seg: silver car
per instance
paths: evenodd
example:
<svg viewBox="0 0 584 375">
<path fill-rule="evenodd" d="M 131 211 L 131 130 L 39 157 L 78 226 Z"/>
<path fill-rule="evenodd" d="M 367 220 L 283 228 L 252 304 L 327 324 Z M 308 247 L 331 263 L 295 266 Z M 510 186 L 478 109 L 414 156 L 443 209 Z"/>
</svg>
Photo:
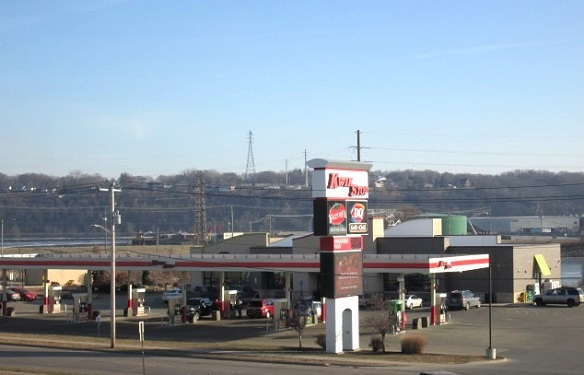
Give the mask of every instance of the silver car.
<svg viewBox="0 0 584 375">
<path fill-rule="evenodd" d="M 548 290 L 546 293 L 535 295 L 533 298 L 534 303 L 538 306 L 542 306 L 546 304 L 564 304 L 570 307 L 577 306 L 584 302 L 584 292 L 581 288 L 571 287 L 561 287 Z"/>
<path fill-rule="evenodd" d="M 479 296 L 472 292 L 468 290 L 456 290 L 451 292 L 447 296 L 446 301 L 446 305 L 448 309 L 463 309 L 468 310 L 472 307 L 481 308 L 481 300 Z"/>
</svg>

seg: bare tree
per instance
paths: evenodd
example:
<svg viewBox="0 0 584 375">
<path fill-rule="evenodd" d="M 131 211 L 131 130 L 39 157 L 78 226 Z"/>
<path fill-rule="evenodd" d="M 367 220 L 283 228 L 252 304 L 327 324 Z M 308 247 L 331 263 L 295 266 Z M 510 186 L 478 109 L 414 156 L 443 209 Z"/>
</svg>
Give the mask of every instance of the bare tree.
<svg viewBox="0 0 584 375">
<path fill-rule="evenodd" d="M 386 352 L 385 345 L 385 337 L 388 332 L 392 332 L 395 327 L 396 321 L 396 317 L 390 312 L 386 302 L 383 298 L 376 298 L 371 308 L 370 314 L 368 314 L 365 320 L 366 324 L 372 328 L 381 335 L 382 352 Z"/>
<path fill-rule="evenodd" d="M 297 308 L 294 308 L 291 316 L 288 323 L 290 327 L 294 329 L 298 334 L 298 338 L 299 348 L 302 349 L 302 336 L 305 328 L 307 324 L 308 315 Z"/>
</svg>

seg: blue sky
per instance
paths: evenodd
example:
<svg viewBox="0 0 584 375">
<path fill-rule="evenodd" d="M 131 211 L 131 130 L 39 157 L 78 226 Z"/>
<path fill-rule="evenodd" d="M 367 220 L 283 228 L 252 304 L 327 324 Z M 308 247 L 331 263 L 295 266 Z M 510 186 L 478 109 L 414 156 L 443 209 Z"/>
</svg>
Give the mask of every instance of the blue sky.
<svg viewBox="0 0 584 375">
<path fill-rule="evenodd" d="M 155 177 L 196 169 L 244 174 L 248 164 L 248 131 L 252 131 L 255 171 L 303 169 L 305 157 L 356 160 L 357 130 L 361 131 L 361 160 L 373 162 L 373 170 L 435 170 L 440 172 L 496 174 L 519 169 L 584 172 L 584 1 L 133 1 L 129 0 L 49 1 L 8 0 L 0 2 L 0 173 L 12 176 L 30 172 L 62 177 L 74 171 L 117 178 L 121 173 Z"/>
</svg>

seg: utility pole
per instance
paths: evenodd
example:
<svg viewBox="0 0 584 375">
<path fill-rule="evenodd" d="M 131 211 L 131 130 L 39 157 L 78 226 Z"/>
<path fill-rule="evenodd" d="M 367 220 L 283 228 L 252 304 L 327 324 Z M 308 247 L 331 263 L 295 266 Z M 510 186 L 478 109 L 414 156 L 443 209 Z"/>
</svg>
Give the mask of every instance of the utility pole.
<svg viewBox="0 0 584 375">
<path fill-rule="evenodd" d="M 357 161 L 361 161 L 361 153 L 360 136 L 360 130 L 357 130 Z"/>
<path fill-rule="evenodd" d="M 104 253 L 107 253 L 108 243 L 108 235 L 107 231 L 105 231 L 104 236 L 105 236 L 104 245 Z M 104 207 L 104 218 L 103 216 L 104 223 L 104 227 L 107 228 L 107 207 Z"/>
<path fill-rule="evenodd" d="M 305 183 L 305 187 L 308 187 L 308 177 L 307 160 L 307 151 L 305 148 L 304 153 L 304 159 L 305 163 L 304 165 Z"/>
<path fill-rule="evenodd" d="M 230 206 L 231 214 L 231 238 L 233 238 L 234 234 L 234 220 L 233 205 Z"/>
<path fill-rule="evenodd" d="M 357 135 L 357 145 L 355 146 L 350 146 L 351 149 L 355 149 L 357 153 L 357 161 L 360 162 L 361 160 L 361 150 L 364 148 L 370 148 L 368 147 L 362 147 L 361 144 L 360 135 L 361 137 L 361 131 L 359 130 L 356 131 Z"/>
<path fill-rule="evenodd" d="M 115 280 L 116 270 L 116 224 L 121 224 L 121 217 L 115 209 L 115 192 L 121 192 L 121 189 L 115 187 L 115 182 L 112 182 L 111 188 L 100 188 L 99 191 L 103 191 L 110 192 L 111 196 L 111 217 L 112 221 L 110 233 L 111 233 L 111 246 L 112 250 L 111 259 L 111 278 L 110 283 L 111 305 L 111 319 L 110 330 L 111 348 L 115 348 L 116 336 L 116 284 Z"/>
</svg>

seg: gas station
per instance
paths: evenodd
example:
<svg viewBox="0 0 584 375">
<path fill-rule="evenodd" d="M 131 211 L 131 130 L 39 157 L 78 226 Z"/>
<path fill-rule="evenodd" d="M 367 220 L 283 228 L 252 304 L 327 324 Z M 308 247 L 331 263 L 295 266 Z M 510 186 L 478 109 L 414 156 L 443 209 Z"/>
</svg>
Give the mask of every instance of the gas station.
<svg viewBox="0 0 584 375">
<path fill-rule="evenodd" d="M 295 273 L 320 273 L 320 255 L 290 254 L 271 255 L 267 254 L 236 254 L 204 255 L 198 254 L 172 260 L 172 269 L 185 272 L 206 271 L 213 270 L 221 275 L 228 271 L 249 272 L 268 269 L 274 272 L 282 272 L 288 275 Z M 417 273 L 429 275 L 435 289 L 435 276 L 440 273 L 455 272 L 462 272 L 489 267 L 489 254 L 438 257 L 434 255 L 370 254 L 363 254 L 363 274 L 392 273 L 402 275 Z M 0 258 L 0 269 L 8 269 L 84 269 L 89 271 L 108 270 L 110 266 L 109 259 L 91 254 L 81 254 L 76 256 L 62 255 L 45 256 L 34 258 Z M 135 257 L 123 255 L 116 258 L 118 271 L 154 270 L 163 270 L 169 258 L 155 255 Z M 62 311 L 61 295 L 62 287 L 50 285 L 50 281 L 44 284 L 45 294 L 41 313 L 54 313 Z M 148 307 L 144 305 L 146 291 L 142 288 L 133 288 L 129 285 L 130 294 L 128 300 L 130 315 L 137 316 L 148 313 Z M 86 285 L 87 295 L 85 299 L 88 315 L 92 315 L 92 297 L 91 288 Z M 220 295 L 227 306 L 229 291 L 224 286 Z M 440 320 L 436 312 L 433 325 Z M 436 308 L 436 299 L 431 304 Z M 400 285 L 399 289 L 403 290 L 405 285 Z M 4 309 L 7 304 L 2 304 Z"/>
<path fill-rule="evenodd" d="M 489 254 L 481 254 L 450 256 L 440 256 L 436 254 L 371 254 L 363 252 L 363 236 L 368 234 L 367 200 L 368 196 L 368 171 L 372 165 L 366 163 L 314 159 L 308 162 L 309 167 L 314 168 L 313 183 L 314 235 L 320 237 L 320 248 L 313 254 L 191 254 L 187 256 L 175 257 L 156 255 L 116 255 L 115 260 L 98 254 L 86 253 L 71 255 L 56 254 L 27 258 L 0 257 L 0 269 L 4 270 L 2 282 L 6 286 L 6 269 L 32 269 L 41 270 L 58 269 L 76 269 L 86 270 L 85 285 L 87 292 L 74 294 L 73 322 L 85 321 L 81 316 L 86 313 L 87 320 L 95 320 L 98 315 L 93 311 L 91 279 L 91 271 L 111 270 L 113 262 L 118 271 L 142 271 L 217 272 L 220 276 L 219 284 L 220 316 L 226 318 L 230 304 L 234 303 L 225 282 L 225 272 L 279 272 L 284 274 L 286 282 L 285 290 L 291 291 L 293 287 L 290 276 L 295 273 L 320 274 L 322 281 L 322 295 L 326 300 L 323 312 L 326 323 L 326 350 L 330 353 L 359 350 L 359 313 L 358 296 L 363 293 L 363 275 L 368 274 L 397 274 L 399 300 L 403 301 L 405 290 L 404 275 L 415 273 L 429 276 L 432 291 L 436 291 L 436 275 L 441 273 L 470 271 L 489 267 Z M 145 304 L 146 289 L 134 288 L 128 280 L 127 305 L 123 315 L 135 317 L 147 315 L 150 309 Z M 62 287 L 52 286 L 45 276 L 43 304 L 38 311 L 48 314 L 65 311 L 61 302 Z M 182 306 L 181 322 L 186 322 L 186 300 L 185 285 L 181 285 L 184 294 L 168 301 L 168 311 L 169 323 L 174 323 L 176 306 Z M 429 324 L 434 325 L 441 323 L 439 296 L 430 292 L 431 307 Z M 292 308 L 291 294 L 286 292 L 284 307 Z M 7 302 L 2 303 L 2 315 L 7 316 Z M 402 313 L 405 308 L 403 302 L 400 307 Z"/>
</svg>

